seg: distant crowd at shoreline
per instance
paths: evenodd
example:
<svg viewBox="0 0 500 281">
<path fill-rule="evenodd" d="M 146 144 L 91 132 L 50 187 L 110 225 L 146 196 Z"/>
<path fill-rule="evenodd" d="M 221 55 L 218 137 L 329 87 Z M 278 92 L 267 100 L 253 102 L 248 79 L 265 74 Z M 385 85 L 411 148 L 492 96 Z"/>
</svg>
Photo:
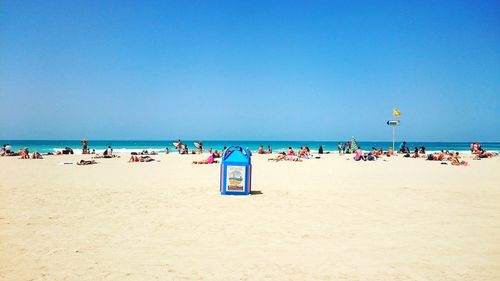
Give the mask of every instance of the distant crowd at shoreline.
<svg viewBox="0 0 500 281">
<path fill-rule="evenodd" d="M 379 148 L 372 147 L 370 151 L 363 151 L 354 138 L 344 143 L 339 142 L 337 148 L 338 155 L 352 155 L 353 161 L 375 161 L 382 157 L 386 157 L 401 156 L 405 158 L 424 158 L 430 161 L 434 161 L 449 162 L 453 165 L 468 165 L 468 162 L 462 160 L 459 151 L 452 152 L 448 150 L 444 150 L 428 153 L 425 146 L 410 148 L 404 140 L 401 144 L 396 152 L 391 146 L 386 150 Z M 317 149 L 317 154 L 313 154 L 308 146 L 303 146 L 296 150 L 290 147 L 285 151 L 281 151 L 275 152 L 273 157 L 268 158 L 268 161 L 302 161 L 306 159 L 321 158 L 321 154 L 330 154 L 330 151 L 325 151 L 321 144 Z M 202 154 L 208 151 L 209 158 L 197 161 L 193 161 L 193 164 L 211 164 L 219 162 L 215 159 L 222 157 L 227 148 L 225 145 L 221 151 L 210 148 L 205 151 L 201 141 L 194 143 L 195 149 L 189 150 L 188 145 L 184 143 L 179 139 L 174 144 L 176 152 L 181 155 L 194 154 Z M 21 149 L 17 151 L 13 151 L 10 144 L 4 144 L 0 152 L 0 156 L 20 156 L 20 159 L 43 159 L 43 156 L 74 154 L 73 148 L 68 147 L 56 152 L 43 154 L 37 151 L 30 153 L 27 147 Z M 85 139 L 81 141 L 82 147 L 82 154 L 91 154 L 93 159 L 121 157 L 115 154 L 111 145 L 101 153 L 96 153 L 95 149 L 90 150 L 88 141 Z M 128 162 L 150 162 L 157 161 L 150 156 L 158 155 L 158 151 L 144 149 L 139 152 L 130 152 L 131 156 Z M 475 142 L 470 144 L 470 151 L 473 159 L 476 160 L 498 156 L 498 152 L 489 152 L 484 150 L 480 143 Z M 265 150 L 262 144 L 255 153 L 259 155 L 273 154 L 273 150 L 269 144 Z M 98 162 L 81 160 L 81 165 L 95 164 Z M 165 149 L 165 155 L 172 153 L 167 146 Z M 251 154 L 252 152 L 248 147 L 247 149 Z"/>
</svg>

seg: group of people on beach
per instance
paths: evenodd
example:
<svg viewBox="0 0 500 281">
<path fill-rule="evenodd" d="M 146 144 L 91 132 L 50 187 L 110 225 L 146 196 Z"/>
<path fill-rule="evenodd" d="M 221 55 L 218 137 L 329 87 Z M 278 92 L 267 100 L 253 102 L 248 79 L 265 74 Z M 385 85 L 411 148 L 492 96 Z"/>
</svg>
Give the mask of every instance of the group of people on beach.
<svg viewBox="0 0 500 281">
<path fill-rule="evenodd" d="M 483 149 L 480 143 L 474 142 L 475 143 L 471 143 L 470 148 L 475 160 L 478 160 L 482 158 L 491 158 L 499 155 L 497 154 L 499 153 L 492 152 L 488 152 Z"/>
<path fill-rule="evenodd" d="M 193 161 L 192 163 L 195 164 L 211 164 L 218 163 L 217 159 L 216 161 L 213 153 L 211 154 L 209 154 L 208 158 L 204 160 Z"/>
<path fill-rule="evenodd" d="M 426 155 L 426 148 L 423 146 L 414 148 L 413 153 L 411 153 L 405 141 L 400 146 L 398 152 L 401 155 L 406 158 L 424 158 L 430 161 L 441 161 L 442 164 L 448 164 L 448 161 L 451 165 L 460 166 L 466 166 L 470 163 L 461 159 L 461 156 L 459 152 L 451 152 L 447 150 L 442 150 L 438 152 L 434 152 Z M 354 160 L 358 161 L 362 160 L 367 161 L 374 161 L 384 155 L 388 157 L 397 155 L 391 147 L 385 153 L 380 147 L 377 151 L 373 146 L 371 152 L 362 152 L 359 147 L 355 152 Z M 499 155 L 495 152 L 487 152 L 482 149 L 480 143 L 471 143 L 471 150 L 474 160 L 478 160 L 482 158 L 490 158 Z"/>
<path fill-rule="evenodd" d="M 174 143 L 174 145 L 177 150 L 179 154 L 195 154 L 197 153 L 202 154 L 204 150 L 203 145 L 204 144 L 200 141 L 194 143 L 196 147 L 197 148 L 190 151 L 192 152 L 190 152 L 187 144 L 182 142 L 181 139 L 178 139 L 176 143 Z M 169 154 L 169 151 L 167 147 L 166 150 L 166 154 Z"/>
<path fill-rule="evenodd" d="M 16 152 L 17 151 L 12 151 L 12 148 L 10 144 L 4 144 L 1 150 L 0 151 L 0 156 L 20 156 L 20 159 L 43 159 L 42 155 L 38 152 L 35 152 L 31 153 L 31 157 L 30 154 L 29 150 L 27 147 L 23 148 Z"/>
<path fill-rule="evenodd" d="M 353 154 L 353 161 L 374 161 L 384 156 L 387 157 L 401 155 L 406 158 L 424 158 L 430 161 L 440 161 L 444 164 L 450 163 L 454 165 L 468 166 L 468 162 L 462 160 L 459 152 L 451 152 L 447 150 L 443 150 L 427 154 L 425 146 L 415 147 L 412 153 L 404 140 L 396 153 L 391 146 L 385 151 L 381 148 L 372 147 L 372 150 L 366 152 L 360 149 L 353 137 L 353 141 L 348 141 L 344 143 L 340 142 L 337 147 L 339 155 L 348 154 Z M 318 156 L 313 156 L 308 146 L 303 146 L 296 151 L 290 146 L 288 150 L 279 152 L 274 157 L 268 158 L 268 161 L 289 161 L 300 162 L 304 159 L 317 158 L 321 158 Z M 0 150 L 0 156 L 20 156 L 20 159 L 43 159 L 42 154 L 36 151 L 31 153 L 27 147 L 21 149 L 13 152 L 11 144 L 4 144 Z M 470 150 L 474 160 L 478 160 L 498 156 L 497 152 L 488 152 L 483 149 L 480 143 L 475 142 L 470 144 Z M 95 154 L 94 159 L 101 158 L 114 158 L 119 156 L 114 154 L 111 146 L 104 150 L 102 155 L 95 153 L 95 150 L 90 151 L 87 139 L 82 139 L 82 154 Z M 140 152 L 132 152 L 129 162 L 151 162 L 158 161 L 149 156 L 151 155 L 158 155 L 156 151 L 143 150 Z M 218 163 L 217 158 L 221 158 L 228 147 L 224 147 L 220 152 L 211 148 L 208 151 L 208 157 L 205 159 L 193 161 L 192 164 L 209 164 Z M 196 142 L 197 151 L 193 150 L 189 153 L 188 147 L 179 139 L 176 147 L 179 154 L 203 154 L 203 146 L 202 142 Z M 46 155 L 53 155 L 74 154 L 73 148 L 67 147 L 59 151 L 45 154 Z M 257 150 L 257 154 L 261 155 L 274 153 L 270 145 L 266 150 L 261 144 Z M 76 163 L 81 165 L 96 164 L 95 159 L 88 163 L 83 160 Z M 330 153 L 325 151 L 321 144 L 318 149 L 318 154 Z M 169 150 L 167 146 L 164 153 L 169 154 Z M 251 156 L 251 150 L 247 148 Z"/>
<path fill-rule="evenodd" d="M 12 155 L 14 154 L 12 150 L 12 148 L 10 144 L 5 144 L 2 147 L 1 151 L 0 149 L 0 156 L 18 156 L 16 155 Z"/>
<path fill-rule="evenodd" d="M 148 155 L 131 155 L 131 159 L 130 157 L 129 162 L 152 162 L 156 161 L 155 159 Z"/>
<path fill-rule="evenodd" d="M 196 146 L 196 150 L 194 149 L 190 152 L 187 144 L 183 143 L 181 139 L 178 139 L 174 144 L 175 148 L 177 149 L 178 153 L 182 155 L 195 154 L 203 154 L 204 150 L 203 143 L 200 141 L 195 142 L 194 145 Z M 219 158 L 221 158 L 222 155 L 227 148 L 225 145 L 223 149 L 220 153 L 218 150 L 214 150 L 210 147 L 208 151 L 209 156 L 206 159 L 193 161 L 192 163 L 195 164 L 212 164 L 217 163 L 219 162 L 214 159 Z M 169 151 L 168 146 L 165 150 L 165 154 L 169 154 Z"/>
<path fill-rule="evenodd" d="M 346 141 L 345 143 L 341 142 L 339 142 L 337 146 L 338 153 L 339 155 L 346 154 L 356 153 L 357 148 L 353 147 L 353 142 L 351 141 Z"/>
<path fill-rule="evenodd" d="M 400 145 L 398 152 L 403 154 L 406 157 L 410 157 L 409 154 L 411 153 L 410 150 L 409 145 L 408 147 L 406 141 L 403 141 Z M 414 158 L 418 158 L 419 156 L 419 154 L 425 155 L 426 153 L 426 149 L 424 146 L 418 147 L 418 146 L 413 148 L 413 156 Z"/>
<path fill-rule="evenodd" d="M 468 162 L 462 160 L 460 155 L 459 152 L 451 152 L 447 150 L 441 150 L 440 152 L 436 152 L 429 154 L 426 156 L 427 160 L 432 161 L 441 161 L 442 164 L 448 164 L 445 162 L 449 161 L 452 165 L 459 166 L 468 166 Z"/>
<path fill-rule="evenodd" d="M 298 151 L 297 150 L 297 154 L 292 147 L 289 147 L 287 152 L 282 152 L 277 154 L 277 156 L 272 158 L 268 158 L 268 161 L 289 161 L 300 162 L 304 159 L 309 159 L 312 157 L 311 150 L 306 146 L 302 147 L 300 147 Z"/>
<path fill-rule="evenodd" d="M 270 146 L 268 144 L 267 149 L 268 150 L 264 150 L 264 148 L 262 144 L 258 149 L 257 153 L 260 154 L 272 154 L 272 150 Z"/>
<path fill-rule="evenodd" d="M 218 163 L 218 161 L 214 159 L 219 158 L 221 158 L 224 153 L 227 149 L 227 148 L 225 145 L 220 153 L 218 150 L 216 150 L 214 151 L 211 147 L 208 151 L 209 157 L 208 155 L 207 159 L 195 161 L 191 162 L 194 164 L 211 164 Z"/>
</svg>

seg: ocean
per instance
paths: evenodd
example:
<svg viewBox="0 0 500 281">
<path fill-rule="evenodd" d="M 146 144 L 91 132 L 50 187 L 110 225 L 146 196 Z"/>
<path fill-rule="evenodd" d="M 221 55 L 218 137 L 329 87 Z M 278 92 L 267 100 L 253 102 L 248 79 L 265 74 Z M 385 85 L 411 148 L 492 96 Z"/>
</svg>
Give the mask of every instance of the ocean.
<svg viewBox="0 0 500 281">
<path fill-rule="evenodd" d="M 264 140 L 260 141 L 230 140 L 211 140 L 202 142 L 205 150 L 211 148 L 215 150 L 221 150 L 224 146 L 237 145 L 250 148 L 250 150 L 255 151 L 262 145 L 266 150 L 268 145 L 275 151 L 283 151 L 291 147 L 296 149 L 302 146 L 308 146 L 311 150 L 316 151 L 321 144 L 325 151 L 331 151 L 336 152 L 339 141 L 276 141 Z M 146 148 L 148 151 L 165 152 L 166 147 L 173 153 L 175 150 L 173 142 L 178 140 L 166 140 L 162 141 L 154 140 L 89 140 L 89 149 L 95 149 L 97 153 L 100 153 L 109 146 L 113 148 L 114 152 L 121 153 L 139 152 Z M 54 152 L 69 147 L 73 149 L 76 154 L 81 154 L 81 140 L 0 140 L 0 144 L 10 144 L 13 150 L 18 150 L 27 146 L 31 152 L 37 151 L 43 153 Z M 428 151 L 436 151 L 445 150 L 465 152 L 469 151 L 470 143 L 466 142 L 406 142 L 411 151 L 415 147 L 425 146 Z M 373 147 L 387 149 L 392 146 L 392 142 L 380 141 L 357 141 L 358 145 L 364 150 L 369 150 Z M 481 144 L 485 150 L 490 151 L 500 152 L 500 142 L 487 142 Z M 187 144 L 189 150 L 194 149 L 194 140 L 183 140 L 183 143 Z M 396 142 L 396 148 L 398 148 L 401 142 Z"/>
</svg>

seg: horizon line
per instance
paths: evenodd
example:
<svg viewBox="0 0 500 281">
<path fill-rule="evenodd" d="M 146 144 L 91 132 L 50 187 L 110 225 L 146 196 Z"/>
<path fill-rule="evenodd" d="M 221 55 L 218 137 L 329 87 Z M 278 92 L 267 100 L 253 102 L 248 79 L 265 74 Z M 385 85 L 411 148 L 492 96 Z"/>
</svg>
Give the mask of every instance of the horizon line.
<svg viewBox="0 0 500 281">
<path fill-rule="evenodd" d="M 222 142 L 227 141 L 254 142 L 260 141 L 281 142 L 340 142 L 349 141 L 352 139 L 338 140 L 331 139 L 329 140 L 305 140 L 307 139 L 300 140 L 270 139 L 184 139 L 184 141 L 199 141 L 203 142 L 208 141 L 218 141 Z M 172 137 L 172 139 L 85 139 L 91 141 L 163 141 L 167 142 L 179 140 Z M 80 141 L 84 139 L 80 139 L 0 139 L 1 142 L 6 141 Z M 437 141 L 415 140 L 396 140 L 396 142 L 417 142 L 440 143 L 448 143 L 452 142 L 461 143 L 465 143 L 478 142 L 478 140 L 470 141 Z M 392 140 L 361 140 L 356 138 L 356 141 L 361 142 L 392 142 Z M 485 143 L 500 143 L 500 141 L 494 141 L 489 140 L 485 141 L 479 141 Z"/>
</svg>

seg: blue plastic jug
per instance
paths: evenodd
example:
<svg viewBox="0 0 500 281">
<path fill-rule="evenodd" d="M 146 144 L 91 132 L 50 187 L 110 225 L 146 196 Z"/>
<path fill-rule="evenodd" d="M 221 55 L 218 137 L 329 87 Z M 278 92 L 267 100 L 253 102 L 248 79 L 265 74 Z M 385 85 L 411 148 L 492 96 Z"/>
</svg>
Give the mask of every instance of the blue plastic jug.
<svg viewBox="0 0 500 281">
<path fill-rule="evenodd" d="M 220 175 L 220 191 L 222 195 L 249 195 L 251 192 L 251 175 L 252 173 L 251 156 L 250 152 L 246 149 L 240 146 L 231 146 L 225 150 L 222 156 Z"/>
</svg>

